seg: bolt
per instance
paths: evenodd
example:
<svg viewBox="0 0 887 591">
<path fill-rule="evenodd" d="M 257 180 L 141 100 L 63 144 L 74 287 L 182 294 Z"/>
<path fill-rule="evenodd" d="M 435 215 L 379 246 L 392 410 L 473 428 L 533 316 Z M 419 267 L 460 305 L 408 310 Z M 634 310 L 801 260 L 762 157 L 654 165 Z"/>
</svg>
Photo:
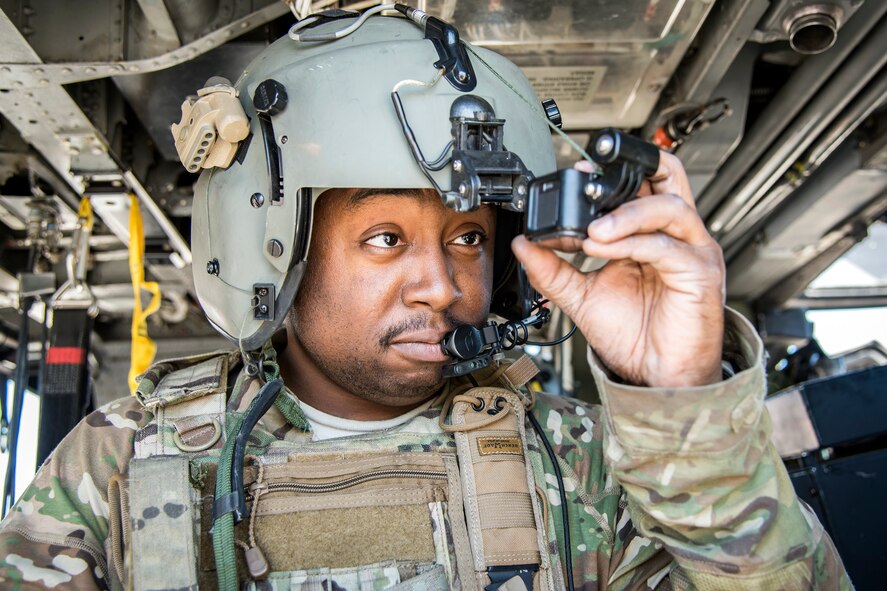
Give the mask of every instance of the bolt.
<svg viewBox="0 0 887 591">
<path fill-rule="evenodd" d="M 518 210 L 522 210 L 524 206 L 524 201 L 522 200 L 518 200 L 516 204 L 516 206 Z"/>
<path fill-rule="evenodd" d="M 207 273 L 210 275 L 218 276 L 220 272 L 220 265 L 218 259 L 215 258 L 207 262 L 206 269 Z"/>
<path fill-rule="evenodd" d="M 456 172 L 461 172 L 463 168 L 463 164 L 461 160 L 454 160 L 453 163 L 453 170 Z"/>
<path fill-rule="evenodd" d="M 258 295 L 263 297 L 268 295 L 268 289 L 266 288 L 260 288 L 258 291 Z"/>
<path fill-rule="evenodd" d="M 280 138 L 280 143 L 282 144 L 286 144 L 288 140 L 288 136 L 285 135 Z"/>
<path fill-rule="evenodd" d="M 527 189 L 526 185 L 522 184 L 518 185 L 517 190 L 518 195 L 522 195 L 520 196 L 526 195 L 527 191 Z"/>
<path fill-rule="evenodd" d="M 457 74 L 457 78 L 459 81 L 464 83 L 468 80 L 468 76 L 467 72 L 463 71 L 459 71 Z"/>
<path fill-rule="evenodd" d="M 253 194 L 250 198 L 250 203 L 253 208 L 261 208 L 264 203 L 264 196 L 259 192 Z"/>
<path fill-rule="evenodd" d="M 599 137 L 596 143 L 596 149 L 598 153 L 604 156 L 609 155 L 613 150 L 615 146 L 615 142 L 613 137 L 608 134 L 606 134 Z"/>
<path fill-rule="evenodd" d="M 268 306 L 263 304 L 259 306 L 259 312 L 262 314 L 267 314 L 268 312 Z"/>
<path fill-rule="evenodd" d="M 464 183 L 460 183 L 459 188 L 458 186 L 458 191 L 460 195 L 466 195 L 468 191 L 468 186 Z"/>
<path fill-rule="evenodd" d="M 601 184 L 594 182 L 590 182 L 585 185 L 585 194 L 590 197 L 594 200 L 598 199 L 603 193 L 603 188 Z"/>
<path fill-rule="evenodd" d="M 269 254 L 273 257 L 277 258 L 283 255 L 284 250 L 284 246 L 278 239 L 273 239 L 268 241 L 266 245 L 266 249 Z"/>
</svg>

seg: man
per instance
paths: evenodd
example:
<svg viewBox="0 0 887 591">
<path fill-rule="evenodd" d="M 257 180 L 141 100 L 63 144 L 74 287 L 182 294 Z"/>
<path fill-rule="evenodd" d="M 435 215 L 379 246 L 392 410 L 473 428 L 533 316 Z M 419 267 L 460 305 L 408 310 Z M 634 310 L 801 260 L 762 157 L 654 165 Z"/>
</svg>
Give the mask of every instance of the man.
<svg viewBox="0 0 887 591">
<path fill-rule="evenodd" d="M 316 32 L 342 39 L 324 45 L 300 28 L 262 53 L 237 85 L 253 133 L 231 161 L 209 168 L 196 186 L 193 241 L 195 259 L 210 262 L 194 274 L 199 296 L 210 320 L 241 347 L 239 351 L 157 364 L 142 377 L 137 397 L 114 402 L 86 418 L 58 448 L 0 528 L 4 588 L 135 588 L 382 589 L 836 589 L 851 588 L 839 558 L 815 517 L 797 501 L 779 458 L 768 441 L 760 342 L 748 322 L 724 308 L 724 268 L 721 253 L 697 216 L 682 165 L 667 153 L 637 198 L 589 225 L 586 239 L 535 244 L 518 235 L 510 245 L 536 289 L 571 316 L 591 344 L 589 359 L 605 407 L 529 393 L 523 386 L 532 374 L 525 361 L 479 371 L 469 378 L 444 380 L 441 338 L 460 324 L 481 325 L 490 309 L 511 310 L 501 295 L 515 275 L 506 246 L 511 239 L 508 217 L 489 205 L 457 211 L 441 202 L 447 174 L 421 155 L 446 144 L 456 123 L 490 124 L 496 117 L 458 112 L 455 99 L 470 92 L 488 99 L 505 122 L 505 145 L 538 177 L 554 168 L 547 128 L 537 115 L 529 85 L 512 64 L 488 52 L 470 50 L 475 71 L 459 80 L 460 60 L 442 78 L 434 74 L 438 48 L 405 20 L 377 16 L 350 35 L 336 34 L 355 19 L 319 23 Z M 560 259 L 550 247 L 612 260 L 602 270 L 584 275 Z M 184 117 L 177 138 L 186 143 L 203 119 Z M 201 91 L 203 97 L 234 91 L 219 82 Z M 269 341 L 283 322 L 287 338 Z"/>
</svg>

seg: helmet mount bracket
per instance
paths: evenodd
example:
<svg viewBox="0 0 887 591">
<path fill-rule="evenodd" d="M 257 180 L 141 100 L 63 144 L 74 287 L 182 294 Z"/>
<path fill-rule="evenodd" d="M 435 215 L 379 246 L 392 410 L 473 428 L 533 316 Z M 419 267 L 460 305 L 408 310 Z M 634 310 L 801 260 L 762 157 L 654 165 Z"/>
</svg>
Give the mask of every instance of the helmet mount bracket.
<svg viewBox="0 0 887 591">
<path fill-rule="evenodd" d="M 452 156 L 451 190 L 444 195 L 445 205 L 457 211 L 468 211 L 476 209 L 483 203 L 495 203 L 509 210 L 519 212 L 524 209 L 528 184 L 533 177 L 519 157 L 505 148 L 503 138 L 505 120 L 496 118 L 492 107 L 485 99 L 472 95 L 463 95 L 453 102 L 450 115 L 454 145 Z"/>
<path fill-rule="evenodd" d="M 453 25 L 435 17 L 428 17 L 425 26 L 425 38 L 432 42 L 438 54 L 439 60 L 433 64 L 435 68 L 445 70 L 444 76 L 453 87 L 462 92 L 470 92 L 476 88 L 477 80 L 473 68 L 467 53 L 459 38 L 458 30 Z"/>
<path fill-rule="evenodd" d="M 439 60 L 434 63 L 435 69 L 444 71 L 444 76 L 451 85 L 461 92 L 470 92 L 474 90 L 477 84 L 477 79 L 467 52 L 460 39 L 458 30 L 454 25 L 435 17 L 428 15 L 425 11 L 403 4 L 398 3 L 393 5 L 394 10 L 400 13 L 424 30 L 426 40 L 431 41 L 437 52 Z"/>
<path fill-rule="evenodd" d="M 256 110 L 262 133 L 270 184 L 270 202 L 272 206 L 281 204 L 283 199 L 283 170 L 281 164 L 280 148 L 275 137 L 272 116 L 277 115 L 285 109 L 288 99 L 284 85 L 273 79 L 268 79 L 258 84 L 253 97 L 253 104 Z"/>
</svg>

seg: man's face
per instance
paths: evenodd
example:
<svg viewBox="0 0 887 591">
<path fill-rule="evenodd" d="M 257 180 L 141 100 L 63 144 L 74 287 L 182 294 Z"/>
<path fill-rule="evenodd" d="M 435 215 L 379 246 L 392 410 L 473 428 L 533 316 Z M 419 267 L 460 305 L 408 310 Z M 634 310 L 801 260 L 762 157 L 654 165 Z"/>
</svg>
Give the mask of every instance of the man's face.
<svg viewBox="0 0 887 591">
<path fill-rule="evenodd" d="M 444 207 L 436 193 L 430 190 L 383 193 L 360 190 L 334 190 L 324 193 L 316 205 L 308 263 L 290 319 L 289 328 L 315 366 L 332 382 L 358 397 L 389 406 L 409 406 L 428 398 L 442 385 L 442 366 L 448 361 L 438 346 L 444 334 L 460 324 L 480 324 L 488 314 L 492 284 L 495 213 L 489 206 L 470 213 L 457 213 Z"/>
</svg>

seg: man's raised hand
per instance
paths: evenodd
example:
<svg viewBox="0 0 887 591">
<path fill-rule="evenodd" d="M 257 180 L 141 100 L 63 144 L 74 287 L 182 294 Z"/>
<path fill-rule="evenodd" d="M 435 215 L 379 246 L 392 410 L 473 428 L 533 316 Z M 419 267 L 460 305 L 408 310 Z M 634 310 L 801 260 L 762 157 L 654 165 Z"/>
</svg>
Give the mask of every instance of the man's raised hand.
<svg viewBox="0 0 887 591">
<path fill-rule="evenodd" d="M 721 248 L 709 234 L 697 212 L 684 168 L 676 156 L 662 151 L 658 170 L 642 187 L 637 198 L 589 224 L 588 236 L 583 241 L 566 239 L 534 243 L 519 235 L 512 243 L 513 252 L 524 265 L 530 281 L 537 290 L 559 307 L 575 322 L 602 361 L 622 378 L 639 385 L 683 387 L 708 384 L 720 380 L 724 320 L 725 268 Z M 570 252 L 581 250 L 585 255 L 610 260 L 602 269 L 584 274 L 554 253 L 552 248 Z M 590 172 L 590 164 L 583 162 L 576 167 Z"/>
</svg>

